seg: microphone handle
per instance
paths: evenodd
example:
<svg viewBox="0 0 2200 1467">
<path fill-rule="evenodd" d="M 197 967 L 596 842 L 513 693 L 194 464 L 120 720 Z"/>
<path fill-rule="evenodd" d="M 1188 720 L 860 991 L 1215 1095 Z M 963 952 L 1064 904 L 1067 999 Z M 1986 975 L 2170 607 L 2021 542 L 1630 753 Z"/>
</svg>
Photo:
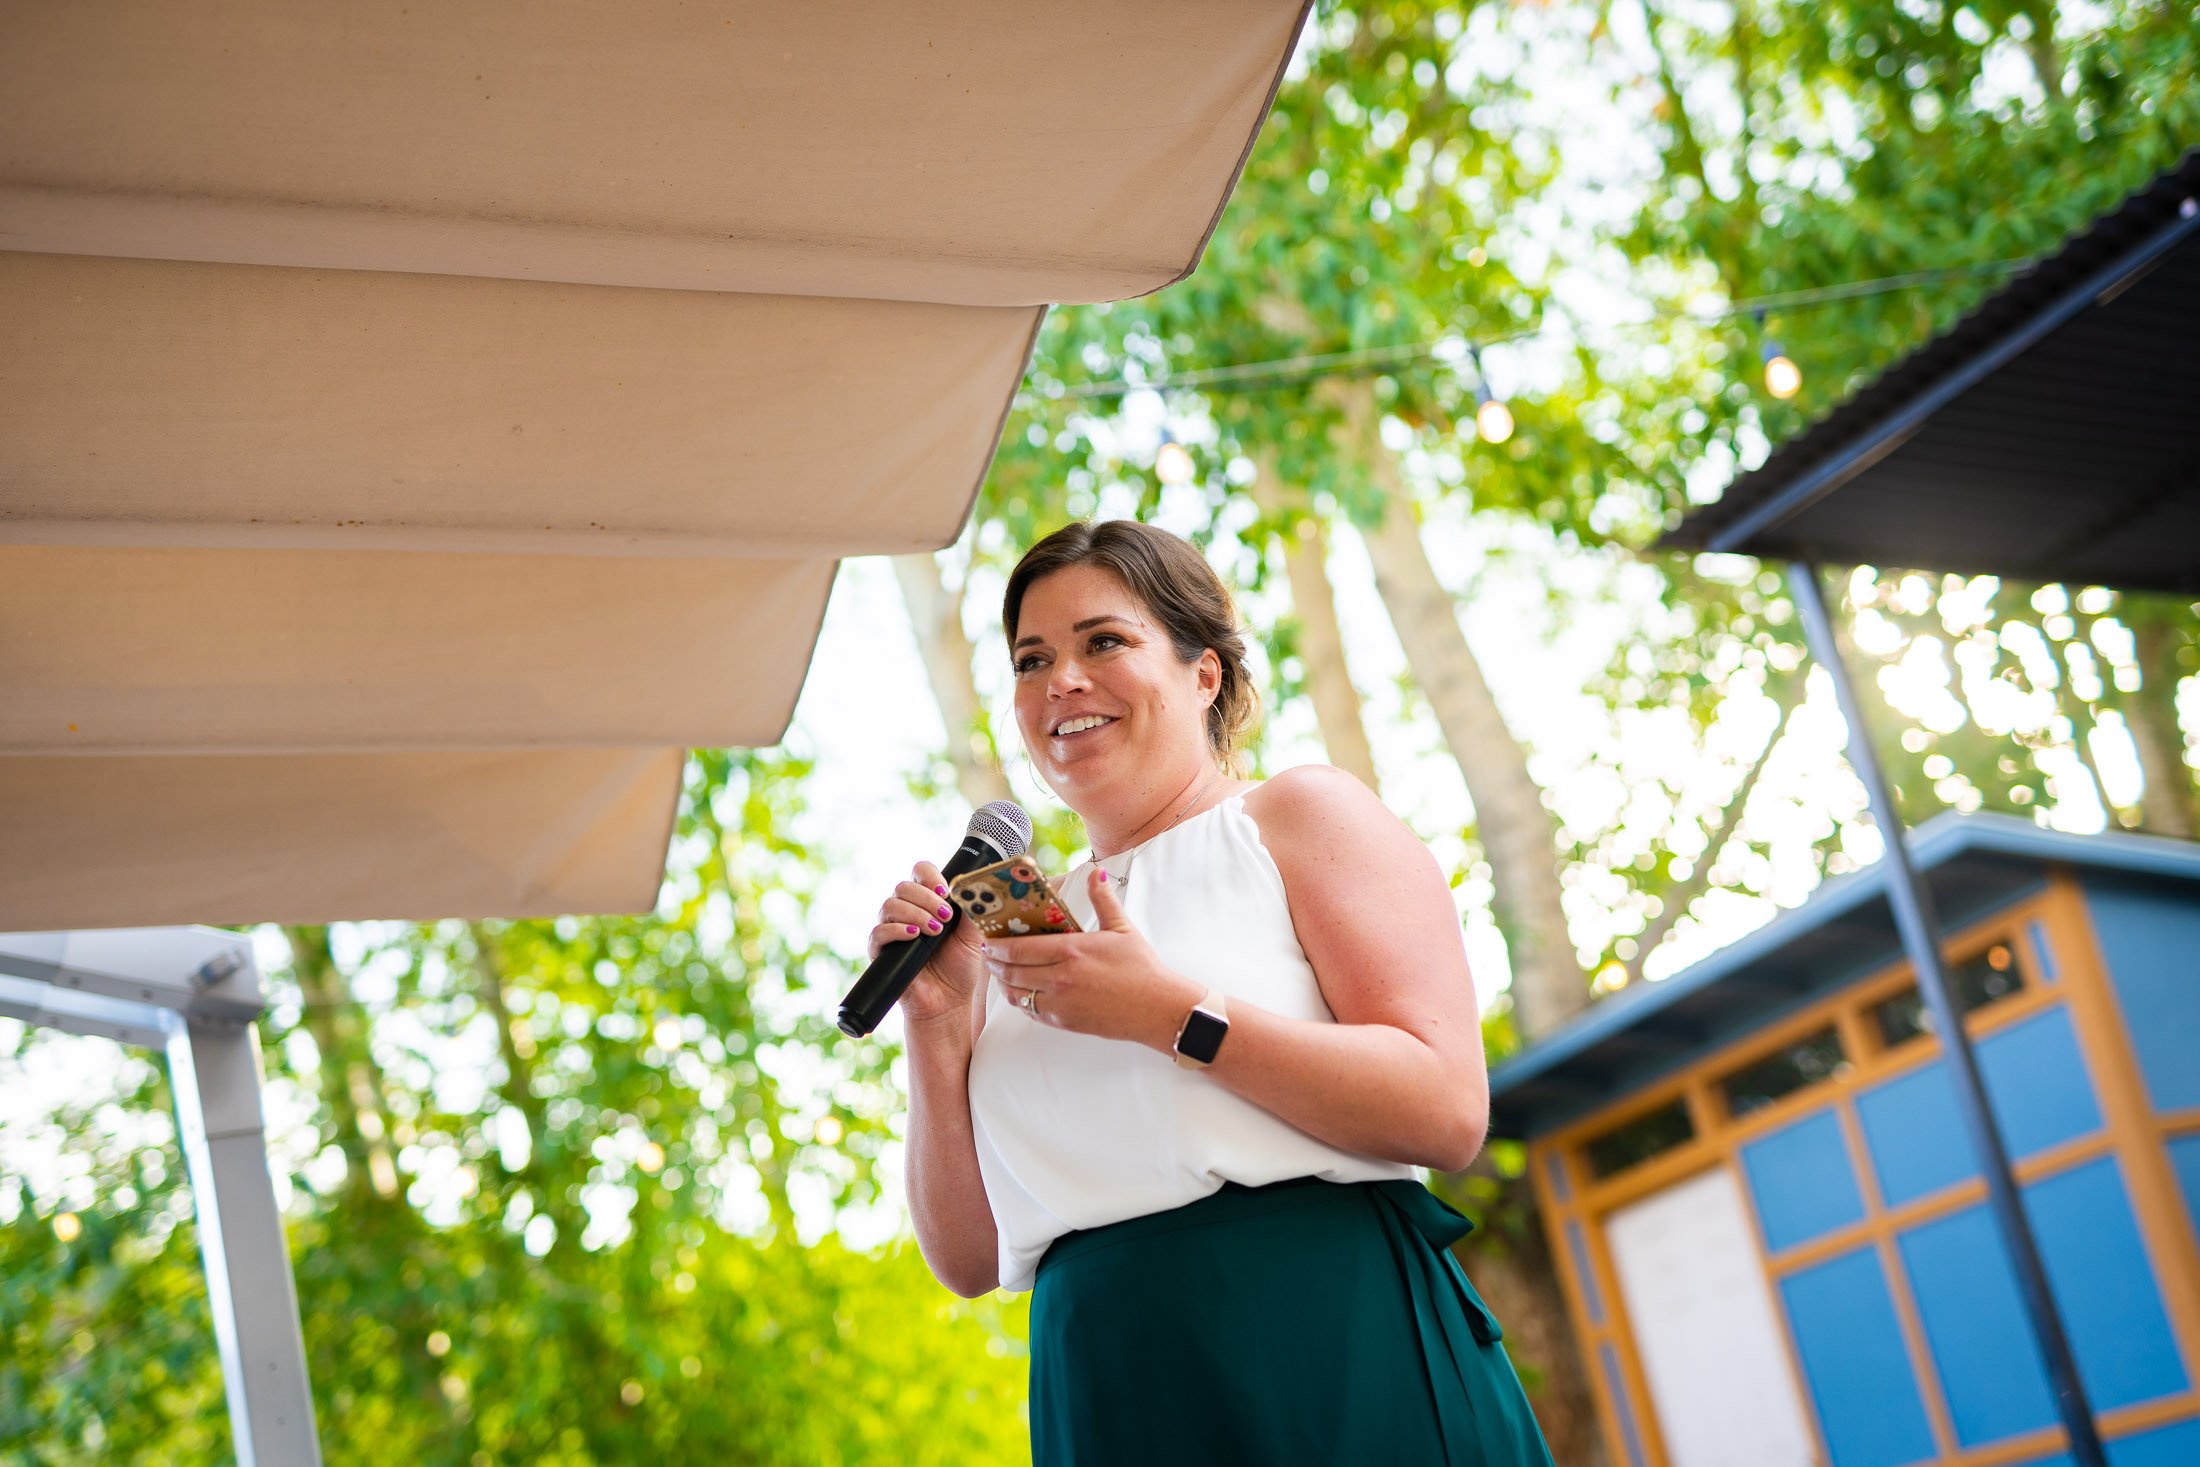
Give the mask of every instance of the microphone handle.
<svg viewBox="0 0 2200 1467">
<path fill-rule="evenodd" d="M 951 916 L 943 921 L 941 931 L 886 944 L 844 998 L 838 1014 L 838 1028 L 851 1038 L 860 1038 L 876 1029 L 963 916 L 950 901 Z M 950 882 L 961 875 L 1005 859 L 983 838 L 971 833 L 942 868 L 943 877 Z"/>
</svg>

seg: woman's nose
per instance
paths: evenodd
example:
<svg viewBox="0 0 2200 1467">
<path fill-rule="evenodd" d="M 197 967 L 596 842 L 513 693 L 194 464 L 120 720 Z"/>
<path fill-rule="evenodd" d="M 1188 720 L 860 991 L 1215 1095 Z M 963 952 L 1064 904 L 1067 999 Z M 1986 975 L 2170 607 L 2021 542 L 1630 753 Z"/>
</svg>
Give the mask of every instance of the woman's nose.
<svg viewBox="0 0 2200 1467">
<path fill-rule="evenodd" d="M 1088 682 L 1079 660 L 1073 657 L 1061 657 L 1056 660 L 1050 671 L 1047 687 L 1049 697 L 1059 697 L 1087 688 Z"/>
</svg>

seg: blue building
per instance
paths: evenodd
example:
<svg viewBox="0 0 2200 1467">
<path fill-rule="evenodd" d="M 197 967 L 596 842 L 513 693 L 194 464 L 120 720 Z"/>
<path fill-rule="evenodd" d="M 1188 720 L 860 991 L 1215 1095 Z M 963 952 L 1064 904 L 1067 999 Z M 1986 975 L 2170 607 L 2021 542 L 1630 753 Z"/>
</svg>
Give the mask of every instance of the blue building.
<svg viewBox="0 0 2200 1467">
<path fill-rule="evenodd" d="M 1939 1051 L 1893 923 L 1883 865 L 1829 881 L 1805 904 L 1679 975 L 1627 989 L 1498 1068 L 1492 1081 L 1496 1133 L 1523 1139 L 1614 1463 L 1629 1467 L 1903 1467 L 2046 1467 L 2067 1462 L 2061 1426 Z M 2200 1457 L 2200 847 L 2135 835 L 2069 836 L 2008 817 L 1944 815 L 1913 832 L 1910 845 L 1946 923 L 1949 971 L 2113 1467 L 2191 1467 Z"/>
</svg>

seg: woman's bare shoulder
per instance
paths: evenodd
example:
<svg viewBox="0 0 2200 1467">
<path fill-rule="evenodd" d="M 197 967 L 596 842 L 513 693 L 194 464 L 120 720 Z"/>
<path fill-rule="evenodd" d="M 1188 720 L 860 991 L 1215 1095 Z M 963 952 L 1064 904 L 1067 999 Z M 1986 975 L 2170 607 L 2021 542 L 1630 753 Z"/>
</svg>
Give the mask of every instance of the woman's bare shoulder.
<svg viewBox="0 0 2200 1467">
<path fill-rule="evenodd" d="M 1258 784 L 1245 793 L 1245 810 L 1259 826 L 1263 839 L 1279 856 L 1286 850 L 1296 851 L 1309 845 L 1356 846 L 1371 841 L 1387 845 L 1401 837 L 1412 841 L 1410 831 L 1359 778 L 1348 772 L 1325 764 L 1306 764 L 1287 769 Z"/>
</svg>

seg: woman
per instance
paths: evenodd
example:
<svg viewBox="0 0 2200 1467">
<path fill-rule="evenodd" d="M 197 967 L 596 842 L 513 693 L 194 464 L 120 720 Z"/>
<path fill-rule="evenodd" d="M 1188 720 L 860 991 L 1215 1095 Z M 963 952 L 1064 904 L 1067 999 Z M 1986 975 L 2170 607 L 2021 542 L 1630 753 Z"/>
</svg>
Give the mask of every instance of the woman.
<svg viewBox="0 0 2200 1467">
<path fill-rule="evenodd" d="M 1237 746 L 1257 711 L 1229 596 L 1195 547 L 1147 524 L 1072 524 L 1035 545 L 1010 576 L 1004 606 L 1019 729 L 1039 774 L 1084 821 L 1095 854 L 1060 883 L 1081 933 L 984 941 L 964 923 L 903 998 L 911 1082 L 909 1199 L 922 1252 L 937 1278 L 963 1296 L 1031 1287 L 1031 1425 L 1039 1467 L 1071 1463 L 1548 1464 L 1549 1459 L 1491 1319 L 1445 1248 L 1469 1227 L 1414 1180 L 1414 1166 L 1462 1169 L 1483 1143 L 1488 1098 L 1475 1001 L 1448 885 L 1421 843 L 1356 780 L 1332 768 L 1304 766 L 1259 783 L 1240 778 Z M 941 926 L 952 914 L 939 870 L 923 863 L 884 905 L 871 947 Z"/>
</svg>

